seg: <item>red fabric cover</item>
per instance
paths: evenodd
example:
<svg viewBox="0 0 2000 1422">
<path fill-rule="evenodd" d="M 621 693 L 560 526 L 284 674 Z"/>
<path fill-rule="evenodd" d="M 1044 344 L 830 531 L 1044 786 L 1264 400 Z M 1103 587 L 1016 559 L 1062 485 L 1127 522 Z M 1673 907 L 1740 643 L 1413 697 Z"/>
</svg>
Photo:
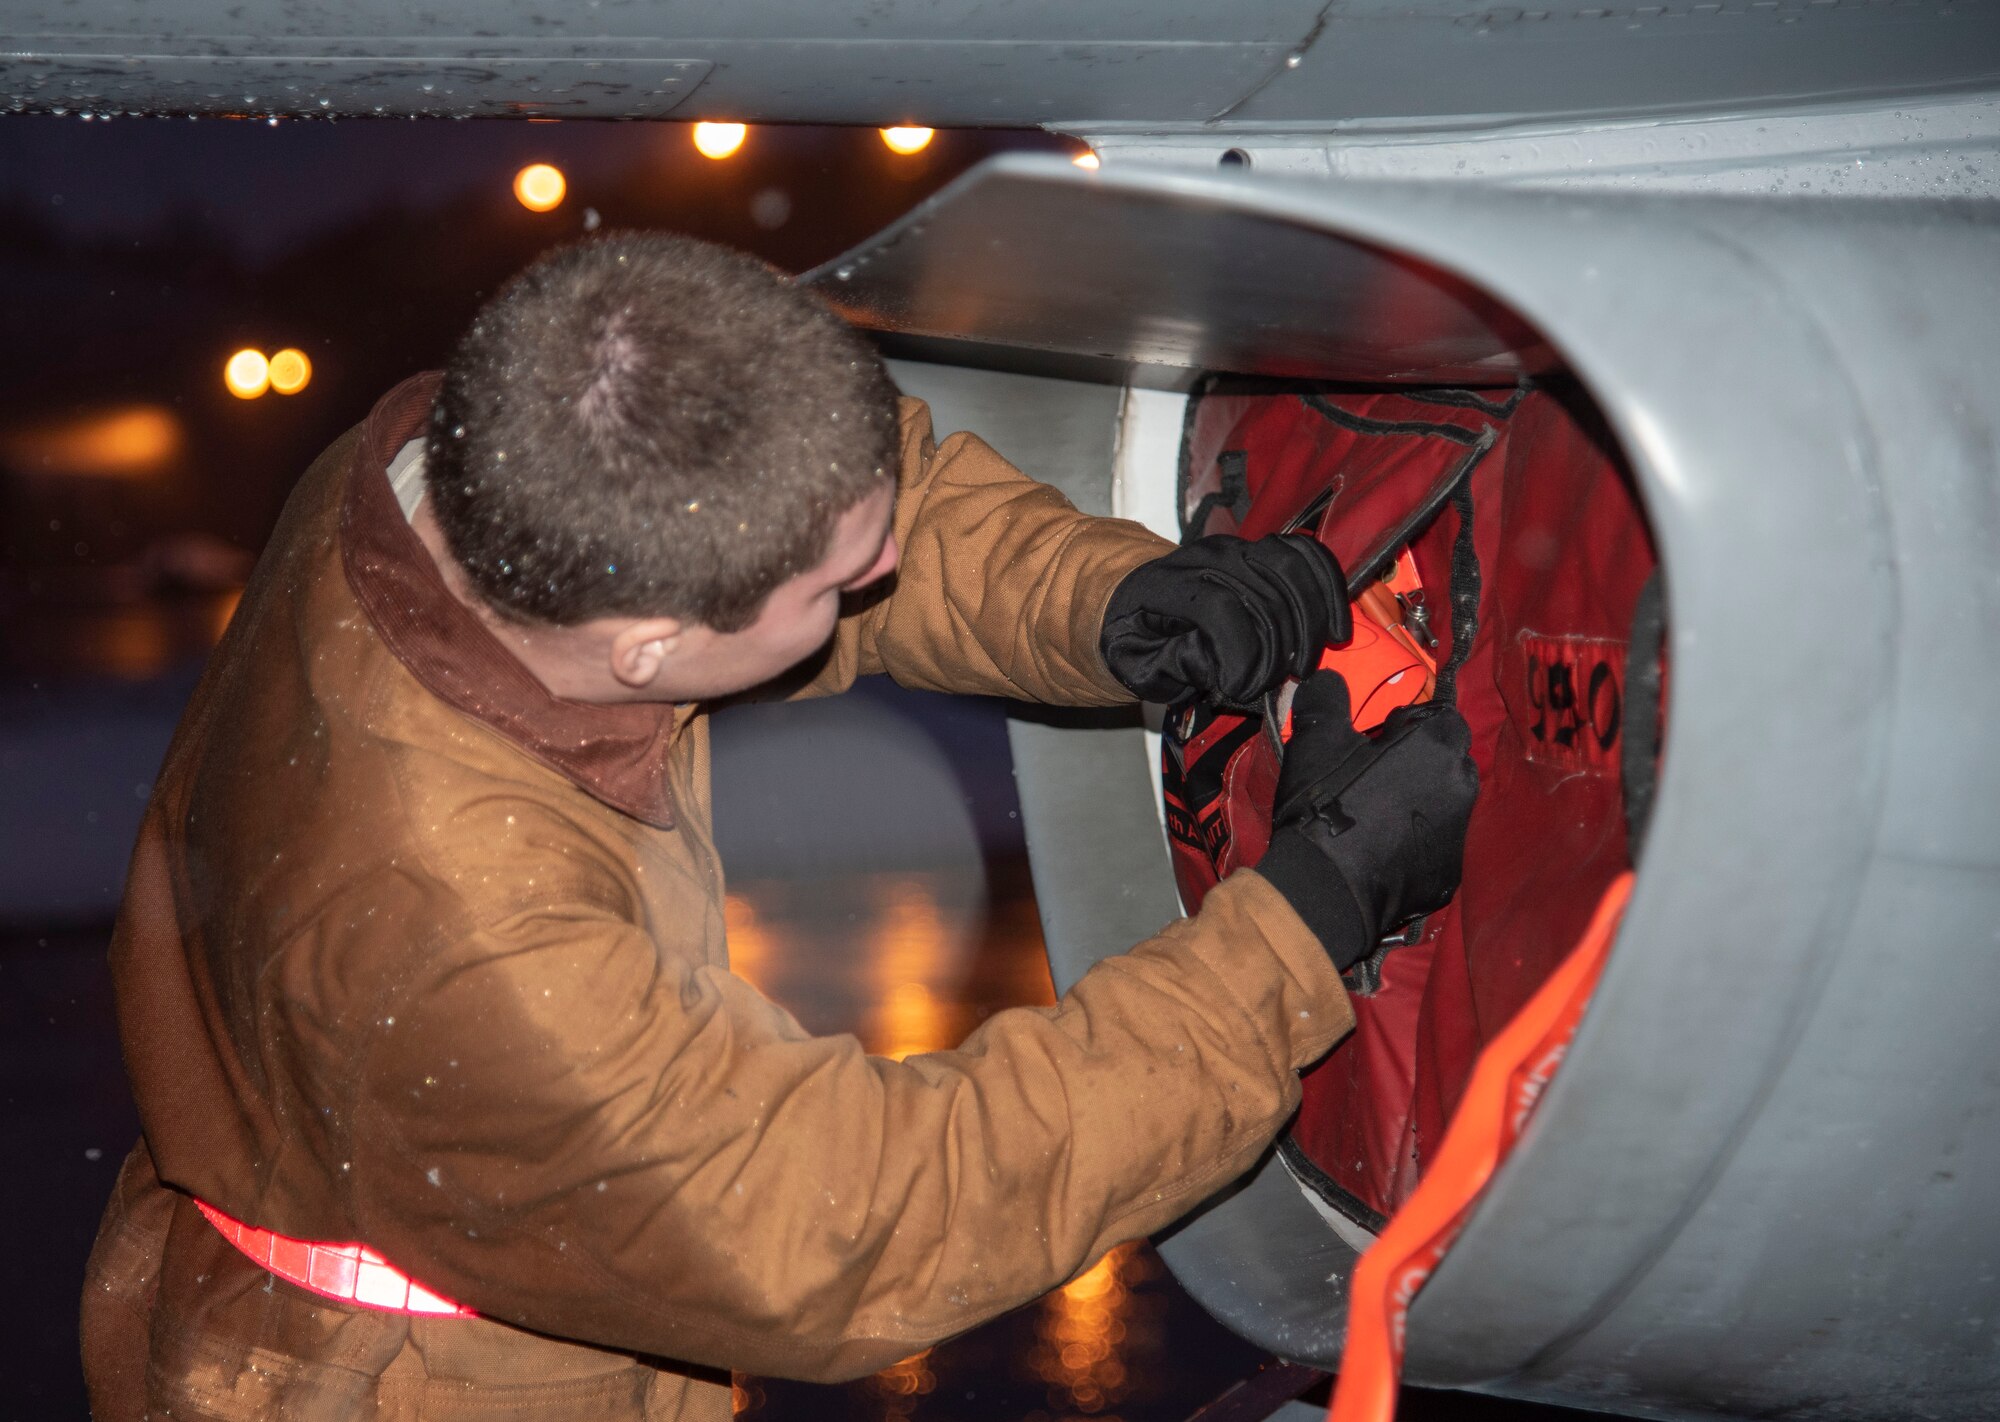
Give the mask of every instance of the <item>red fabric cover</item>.
<svg viewBox="0 0 2000 1422">
<path fill-rule="evenodd" d="M 1292 395 L 1210 395 L 1201 400 L 1186 440 L 1185 467 L 1192 473 L 1183 501 L 1183 518 L 1190 516 L 1205 494 L 1220 491 L 1225 452 L 1244 451 L 1250 508 L 1240 524 L 1224 514 L 1209 519 L 1201 533 L 1236 532 L 1251 538 L 1278 531 L 1323 491 L 1332 488 L 1338 516 L 1323 526 L 1323 540 L 1347 568 L 1367 552 L 1371 543 L 1409 510 L 1417 495 L 1462 452 L 1462 447 L 1435 436 L 1388 437 L 1358 433 L 1335 424 Z M 1492 413 L 1429 402 L 1401 394 L 1375 393 L 1366 395 L 1314 396 L 1366 420 L 1402 424 L 1445 424 L 1475 435 L 1494 422 Z"/>
<path fill-rule="evenodd" d="M 1644 517 L 1609 436 L 1582 401 L 1532 395 L 1513 417 L 1501 462 L 1475 492 L 1475 528 L 1484 580 L 1480 632 L 1461 680 L 1460 706 L 1475 723 L 1475 745 L 1484 784 L 1468 835 L 1465 880 L 1439 941 L 1418 1027 L 1414 1128 L 1418 1150 L 1441 1139 L 1478 1052 L 1532 994 L 1582 934 L 1607 885 L 1629 865 L 1618 760 L 1627 637 L 1638 592 L 1657 564 Z M 1302 1124 L 1341 1111 L 1311 1091 Z"/>
<path fill-rule="evenodd" d="M 1469 832 L 1465 882 L 1454 904 L 1428 921 L 1423 941 L 1389 953 L 1378 990 L 1356 998 L 1357 1031 L 1306 1077 L 1304 1101 L 1292 1133 L 1309 1158 L 1340 1187 L 1385 1215 L 1406 1199 L 1421 1173 L 1425 1143 L 1439 1140 L 1479 1051 L 1573 944 L 1608 881 L 1627 864 L 1616 754 L 1625 639 L 1635 598 L 1654 561 L 1641 514 L 1603 433 L 1571 416 L 1570 402 L 1536 391 L 1507 412 L 1379 392 L 1328 396 L 1234 395 L 1203 399 L 1188 430 L 1185 512 L 1224 488 L 1222 475 L 1234 464 L 1248 499 L 1237 530 L 1250 537 L 1280 529 L 1328 487 L 1335 493 L 1320 536 L 1348 566 L 1365 554 L 1465 455 L 1465 446 L 1422 426 L 1502 433 L 1472 477 L 1474 540 L 1481 576 L 1479 631 L 1458 678 L 1458 704 L 1469 724 L 1484 786 Z M 1262 854 L 1277 758 L 1254 722 L 1214 717 L 1184 750 L 1239 741 L 1217 786 L 1177 778 L 1173 746 L 1167 762 L 1170 814 L 1180 796 L 1181 824 L 1172 835 L 1177 872 L 1191 909 L 1219 875 Z M 1459 514 L 1448 507 L 1412 547 L 1431 607 L 1441 666 L 1451 650 L 1448 590 Z M 1238 521 L 1223 501 L 1200 531 L 1225 531 Z M 1323 412 L 1328 406 L 1368 426 L 1346 429 Z M 1179 832 L 1200 819 L 1199 836 Z"/>
<path fill-rule="evenodd" d="M 1183 466 L 1190 476 L 1182 494 L 1182 518 L 1189 518 L 1224 489 L 1232 466 L 1244 474 L 1244 517 L 1239 521 L 1226 503 L 1211 508 L 1198 533 L 1234 532 L 1253 538 L 1281 530 L 1325 491 L 1333 491 L 1333 516 L 1321 522 L 1321 537 L 1345 567 L 1352 567 L 1465 452 L 1464 446 L 1441 437 L 1363 435 L 1330 421 L 1293 395 L 1210 395 L 1200 401 L 1186 437 Z M 1224 714 L 1204 723 L 1181 747 L 1167 746 L 1164 782 L 1170 849 L 1184 902 L 1191 912 L 1218 878 L 1260 857 L 1268 841 L 1268 796 L 1218 794 L 1221 781 L 1274 786 L 1278 760 L 1255 721 Z M 1398 393 L 1340 397 L 1340 408 L 1373 422 L 1446 424 L 1475 435 L 1494 421 L 1491 413 L 1428 402 Z M 1183 749 L 1191 767 L 1219 743 L 1227 753 L 1226 768 L 1209 763 L 1185 784 L 1175 755 Z M 1443 597 L 1446 579 L 1426 575 L 1438 623 L 1448 620 Z"/>
</svg>

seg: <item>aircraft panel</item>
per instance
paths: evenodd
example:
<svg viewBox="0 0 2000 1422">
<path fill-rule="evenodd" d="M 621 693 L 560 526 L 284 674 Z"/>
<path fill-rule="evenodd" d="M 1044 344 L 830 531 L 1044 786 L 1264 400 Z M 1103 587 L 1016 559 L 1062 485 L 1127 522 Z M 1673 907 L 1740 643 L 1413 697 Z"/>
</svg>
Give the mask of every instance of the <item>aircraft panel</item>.
<svg viewBox="0 0 2000 1422">
<path fill-rule="evenodd" d="M 810 278 L 856 317 L 1000 360 L 1067 357 L 1355 379 L 1460 380 L 1473 369 L 1544 371 L 1552 360 L 1584 384 L 1633 469 L 1667 573 L 1671 667 L 1666 758 L 1635 892 L 1593 1006 L 1529 1129 L 1410 1314 L 1413 1379 L 1672 1417 L 1986 1418 L 2000 1405 L 1993 1213 L 1960 1182 L 1999 1171 L 1988 1127 L 2000 1103 L 1982 1012 L 1997 991 L 2000 843 L 1984 728 L 2000 710 L 2000 604 L 1987 584 L 2000 524 L 1990 398 L 1975 373 L 1993 369 L 2000 316 L 1990 205 L 1517 193 L 1466 185 L 1316 184 L 1113 167 L 1089 177 L 1047 160 L 1007 159 L 967 176 L 901 224 Z M 1277 1216 L 1260 1228 L 1272 1171 L 1195 1223 L 1219 1248 L 1167 1249 L 1168 1260 L 1217 1315 L 1284 1355 L 1333 1364 L 1328 1239 Z"/>
<path fill-rule="evenodd" d="M 101 0 L 83 13 L 63 0 L 19 0 L 8 7 L 10 32 L 27 33 L 213 35 L 223 37 L 393 36 L 446 37 L 540 36 L 562 38 L 622 36 L 711 41 L 744 40 L 1093 43 L 1284 43 L 1305 36 L 1323 7 L 1323 0 L 1253 0 L 1225 5 L 1160 5 L 1151 0 L 1096 0 L 1085 6 L 1062 0 L 875 0 L 756 0 L 587 0 L 554 5 L 538 0 L 481 0 L 477 5 L 412 7 L 397 0 L 345 0 L 337 5 L 296 0 Z"/>
<path fill-rule="evenodd" d="M 1319 0 L 1264 0 L 1166 10 L 1134 0 L 1083 6 L 1052 0 L 997 6 L 962 0 L 939 3 L 661 3 L 549 6 L 518 1 L 409 8 L 380 1 L 335 7 L 176 0 L 158 5 L 116 0 L 82 6 L 41 2 L 11 7 L 0 31 L 0 84 L 22 108 L 103 111 L 347 115 L 657 117 L 678 112 L 699 86 L 699 117 L 759 121 L 1022 125 L 1098 113 L 1115 120 L 1205 121 L 1265 79 L 1312 27 Z"/>
<path fill-rule="evenodd" d="M 1308 229 L 1238 214 L 1223 206 L 1184 201 L 1176 184 L 1234 185 L 1247 195 L 1261 189 L 1242 179 L 1151 174 L 1118 185 L 1111 172 L 1039 184 L 1032 204 L 998 174 L 1030 170 L 988 167 L 960 182 L 867 246 L 807 275 L 830 299 L 886 331 L 923 336 L 975 329 L 995 345 L 1153 365 L 1356 380 L 1513 385 L 1523 372 L 1551 368 L 1556 357 L 1530 328 L 1479 291 L 1420 261 L 1360 243 L 1329 243 Z M 983 278 L 967 282 L 965 264 L 977 260 Z"/>
<path fill-rule="evenodd" d="M 114 112 L 656 117 L 687 112 L 746 121 L 1024 125 L 1216 135 L 1352 124 L 1411 128 L 1599 120 L 1928 96 L 2000 87 L 2000 7 L 1991 0 L 1571 0 L 1553 7 L 1464 5 L 1451 0 L 1324 5 L 1321 0 L 1118 0 L 1117 4 L 776 0 L 756 5 L 703 0 L 549 6 L 528 0 L 447 3 L 413 10 L 381 0 L 342 6 L 220 0 L 25 0 L 0 21 L 0 85 L 19 107 Z"/>
<path fill-rule="evenodd" d="M 1815 0 L 1595 0 L 1495 5 L 1363 0 L 1330 8 L 1323 27 L 1300 57 L 1227 115 L 1234 123 L 1286 125 L 1400 118 L 1416 125 L 1448 118 L 1462 124 L 1626 116 L 1835 103 L 1993 86 L 2000 81 L 2000 6 L 1984 3 L 1820 3 Z"/>
<path fill-rule="evenodd" d="M 1566 191 L 1609 189 L 1759 196 L 1955 198 L 2000 196 L 2000 98 L 1976 96 L 1744 113 L 1704 113 L 1648 120 L 1530 123 L 1473 129 L 1217 130 L 1201 142 L 1179 135 L 1108 129 L 1084 134 L 1108 164 L 1134 161 L 1206 169 L 1230 149 L 1261 174 L 1322 179 L 1460 182 Z"/>
</svg>

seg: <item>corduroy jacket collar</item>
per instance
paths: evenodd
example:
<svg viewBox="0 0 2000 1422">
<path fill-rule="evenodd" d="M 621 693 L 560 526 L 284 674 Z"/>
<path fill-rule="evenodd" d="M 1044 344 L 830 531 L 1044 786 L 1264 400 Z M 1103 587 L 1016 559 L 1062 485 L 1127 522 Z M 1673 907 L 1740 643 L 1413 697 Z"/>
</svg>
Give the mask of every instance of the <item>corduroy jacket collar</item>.
<svg viewBox="0 0 2000 1422">
<path fill-rule="evenodd" d="M 379 401 L 364 424 L 347 474 L 341 514 L 342 562 L 349 588 L 385 645 L 433 695 L 491 728 L 610 807 L 659 829 L 674 826 L 674 810 L 667 770 L 671 740 L 690 712 L 663 703 L 599 704 L 557 698 L 448 590 L 428 551 L 404 516 L 386 477 L 387 465 L 401 447 L 422 432 L 442 377 L 433 371 L 403 381 Z"/>
</svg>

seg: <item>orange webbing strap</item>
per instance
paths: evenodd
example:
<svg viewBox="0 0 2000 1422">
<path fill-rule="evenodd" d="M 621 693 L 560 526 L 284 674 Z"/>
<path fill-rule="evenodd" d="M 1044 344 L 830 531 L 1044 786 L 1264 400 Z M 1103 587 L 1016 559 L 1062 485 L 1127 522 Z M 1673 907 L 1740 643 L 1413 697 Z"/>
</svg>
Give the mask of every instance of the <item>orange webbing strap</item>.
<svg viewBox="0 0 2000 1422">
<path fill-rule="evenodd" d="M 1583 937 L 1562 964 L 1481 1053 L 1438 1152 L 1415 1191 L 1391 1219 L 1356 1268 L 1352 1279 L 1347 1336 L 1328 1422 L 1391 1422 L 1395 1416 L 1409 1306 L 1451 1245 L 1487 1181 L 1514 1146 L 1568 1048 L 1598 980 L 1633 884 L 1629 871 L 1608 886 Z"/>
<path fill-rule="evenodd" d="M 289 1282 L 321 1296 L 374 1309 L 413 1314 L 476 1317 L 475 1311 L 447 1300 L 416 1283 L 372 1250 L 358 1244 L 326 1244 L 297 1240 L 241 1223 L 197 1198 L 196 1207 L 226 1239 L 256 1263 Z"/>
</svg>

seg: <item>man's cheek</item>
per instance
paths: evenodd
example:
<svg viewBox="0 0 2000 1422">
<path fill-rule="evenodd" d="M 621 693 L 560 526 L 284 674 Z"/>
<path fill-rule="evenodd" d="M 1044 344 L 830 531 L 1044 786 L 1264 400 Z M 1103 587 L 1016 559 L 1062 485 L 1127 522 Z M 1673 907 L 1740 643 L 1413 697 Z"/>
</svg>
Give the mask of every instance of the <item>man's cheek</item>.
<svg viewBox="0 0 2000 1422">
<path fill-rule="evenodd" d="M 833 638 L 837 624 L 837 607 L 825 609 L 815 606 L 794 622 L 784 643 L 787 656 L 792 663 L 819 652 Z"/>
</svg>

